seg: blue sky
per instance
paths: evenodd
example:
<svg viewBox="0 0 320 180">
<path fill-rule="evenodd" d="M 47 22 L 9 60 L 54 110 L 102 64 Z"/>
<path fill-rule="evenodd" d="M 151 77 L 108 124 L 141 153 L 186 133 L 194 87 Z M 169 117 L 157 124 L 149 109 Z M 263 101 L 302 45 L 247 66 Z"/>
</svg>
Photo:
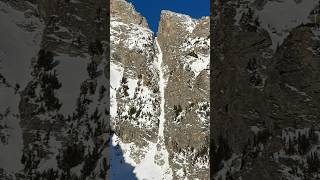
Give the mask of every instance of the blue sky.
<svg viewBox="0 0 320 180">
<path fill-rule="evenodd" d="M 141 13 L 144 17 L 146 17 L 150 28 L 154 31 L 152 32 L 157 32 L 158 28 L 158 24 L 160 19 L 160 14 L 161 10 L 168 10 L 189 15 L 194 18 L 199 18 L 203 16 L 209 16 L 210 14 L 210 0 L 127 0 L 130 2 L 134 5 L 136 10 Z"/>
</svg>

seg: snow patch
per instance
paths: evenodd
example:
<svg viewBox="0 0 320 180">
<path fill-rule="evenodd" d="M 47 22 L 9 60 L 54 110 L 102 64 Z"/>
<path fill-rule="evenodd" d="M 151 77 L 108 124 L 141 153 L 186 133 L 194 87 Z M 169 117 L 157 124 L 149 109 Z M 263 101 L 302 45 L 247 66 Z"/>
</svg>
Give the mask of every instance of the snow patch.
<svg viewBox="0 0 320 180">
<path fill-rule="evenodd" d="M 73 111 L 77 101 L 78 96 L 80 93 L 80 86 L 83 80 L 87 78 L 88 74 L 87 73 L 86 66 L 87 68 L 87 62 L 86 58 L 76 57 L 69 57 L 71 56 L 64 54 L 60 55 L 54 58 L 59 61 L 59 65 L 56 68 L 58 75 L 59 81 L 61 82 L 62 86 L 57 92 L 60 101 L 62 101 L 62 106 L 60 110 L 61 112 L 62 113 L 66 115 L 71 114 Z"/>
<path fill-rule="evenodd" d="M 0 22 L 5 25 L 0 28 L 1 39 L 0 44 L 0 62 L 1 72 L 6 78 L 10 83 L 18 83 L 23 88 L 25 87 L 30 77 L 31 69 L 31 59 L 36 56 L 40 48 L 40 44 L 42 33 L 44 26 L 40 20 L 34 17 L 26 18 L 23 13 L 15 10 L 3 2 L 0 2 Z"/>
<path fill-rule="evenodd" d="M 209 69 L 210 61 L 209 46 L 210 48 L 210 39 L 201 37 L 198 37 L 194 38 L 188 38 L 182 45 L 180 49 L 184 52 L 185 55 L 182 60 L 184 68 L 184 69 L 192 71 L 196 78 L 200 73 L 200 72 L 206 69 Z"/>
<path fill-rule="evenodd" d="M 280 1 L 268 1 L 261 11 L 257 11 L 258 16 L 262 27 L 268 31 L 270 36 L 272 40 L 272 49 L 276 49 L 277 45 L 281 45 L 284 39 L 288 36 L 291 29 L 296 27 L 301 24 L 310 22 L 309 16 L 314 7 L 318 4 L 318 0 L 303 0 L 299 3 L 293 0 L 284 0 Z"/>
<path fill-rule="evenodd" d="M 137 24 L 132 23 L 128 24 L 124 23 L 113 17 L 111 17 L 110 25 L 111 25 L 110 29 L 110 33 L 111 47 L 116 45 L 120 45 L 130 50 L 134 50 L 140 53 L 144 53 L 145 55 L 150 56 L 152 52 L 153 53 L 152 49 L 153 45 L 153 32 L 149 29 Z M 124 39 L 124 41 L 120 40 Z M 125 33 L 122 32 L 127 32 Z"/>
</svg>

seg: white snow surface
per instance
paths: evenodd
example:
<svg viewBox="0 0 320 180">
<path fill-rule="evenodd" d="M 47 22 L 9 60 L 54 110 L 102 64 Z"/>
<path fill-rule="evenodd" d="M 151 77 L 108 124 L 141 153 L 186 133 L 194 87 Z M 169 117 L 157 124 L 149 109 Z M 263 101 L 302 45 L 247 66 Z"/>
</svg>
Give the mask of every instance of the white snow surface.
<svg viewBox="0 0 320 180">
<path fill-rule="evenodd" d="M 120 83 L 123 76 L 123 73 L 124 69 L 119 65 L 118 65 L 111 61 L 110 64 L 110 113 L 111 117 L 116 117 L 117 115 L 117 109 L 116 92 L 119 87 L 120 87 Z"/>
<path fill-rule="evenodd" d="M 299 4 L 294 0 L 282 0 L 280 1 L 268 1 L 261 11 L 256 12 L 259 18 L 262 27 L 268 31 L 271 37 L 272 41 L 272 48 L 275 49 L 279 43 L 280 46 L 284 39 L 289 35 L 289 31 L 293 28 L 297 27 L 301 24 L 310 22 L 309 16 L 311 12 L 319 2 L 316 0 L 302 0 Z"/>
<path fill-rule="evenodd" d="M 199 102 L 198 105 L 198 107 L 195 112 L 196 112 L 199 119 L 199 122 L 205 126 L 209 126 L 209 121 L 210 117 L 209 116 L 210 108 L 210 104 L 207 102 Z"/>
<path fill-rule="evenodd" d="M 112 47 L 116 45 L 122 45 L 122 46 L 131 50 L 139 51 L 140 53 L 144 53 L 145 55 L 150 56 L 152 52 L 153 36 L 153 32 L 149 29 L 142 26 L 138 24 L 130 23 L 129 25 L 123 22 L 122 22 L 114 17 L 111 17 L 110 26 L 110 33 L 111 47 Z M 124 36 L 126 37 L 120 37 L 120 35 Z M 125 39 L 122 42 L 121 39 Z M 125 33 L 122 32 L 127 32 Z"/>
<path fill-rule="evenodd" d="M 205 69 L 209 69 L 210 61 L 210 56 L 209 52 L 210 44 L 210 39 L 201 37 L 198 37 L 194 38 L 188 38 L 182 45 L 180 49 L 185 53 L 196 52 L 195 50 L 197 49 L 201 49 L 207 52 L 203 53 L 196 53 L 198 57 L 189 56 L 191 55 L 187 55 L 181 60 L 184 64 L 184 69 L 188 69 L 188 68 L 194 73 L 194 77 L 197 77 L 200 73 L 202 71 Z"/>
</svg>

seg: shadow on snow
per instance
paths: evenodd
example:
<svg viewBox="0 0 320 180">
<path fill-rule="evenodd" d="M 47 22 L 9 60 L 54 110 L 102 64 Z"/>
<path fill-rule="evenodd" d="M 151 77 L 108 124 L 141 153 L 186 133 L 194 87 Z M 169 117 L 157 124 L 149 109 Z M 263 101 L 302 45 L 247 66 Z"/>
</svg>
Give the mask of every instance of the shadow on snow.
<svg viewBox="0 0 320 180">
<path fill-rule="evenodd" d="M 109 154 L 110 166 L 109 173 L 110 171 L 109 178 L 111 180 L 121 180 L 119 179 L 128 180 L 137 180 L 137 178 L 134 172 L 134 167 L 131 165 L 125 162 L 125 161 L 121 147 L 118 145 L 114 146 L 112 143 L 112 135 L 108 144 L 109 146 Z"/>
</svg>

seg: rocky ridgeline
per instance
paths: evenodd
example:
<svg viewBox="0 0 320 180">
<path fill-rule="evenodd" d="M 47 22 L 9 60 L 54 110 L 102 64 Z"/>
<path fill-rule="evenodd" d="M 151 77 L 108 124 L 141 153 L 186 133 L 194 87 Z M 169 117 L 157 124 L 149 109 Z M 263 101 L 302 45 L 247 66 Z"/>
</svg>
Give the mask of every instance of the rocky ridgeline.
<svg viewBox="0 0 320 180">
<path fill-rule="evenodd" d="M 167 83 L 165 89 L 165 126 L 164 135 L 167 148 L 169 152 L 170 165 L 174 170 L 174 175 L 177 179 L 186 177 L 191 179 L 195 178 L 208 179 L 209 129 L 209 114 L 210 110 L 209 99 L 209 64 L 210 60 L 209 51 L 210 43 L 209 18 L 205 17 L 199 20 L 192 19 L 188 16 L 166 11 L 162 11 L 158 35 L 158 40 L 163 53 L 163 59 Z"/>
<path fill-rule="evenodd" d="M 158 73 L 154 64 L 156 60 L 156 55 L 154 47 L 153 33 L 149 30 L 144 18 L 135 11 L 131 4 L 124 1 L 111 1 L 111 67 L 117 66 L 122 70 L 117 74 L 111 74 L 111 81 L 118 81 L 111 85 L 116 101 L 116 115 L 112 121 L 113 126 L 118 133 L 117 134 L 122 138 L 124 142 L 135 142 L 140 145 L 144 146 L 148 145 L 143 141 L 155 141 L 156 137 L 158 118 L 160 112 L 159 108 L 160 104 L 159 94 L 157 94 L 159 77 Z M 125 12 L 123 10 L 131 10 Z"/>
</svg>

